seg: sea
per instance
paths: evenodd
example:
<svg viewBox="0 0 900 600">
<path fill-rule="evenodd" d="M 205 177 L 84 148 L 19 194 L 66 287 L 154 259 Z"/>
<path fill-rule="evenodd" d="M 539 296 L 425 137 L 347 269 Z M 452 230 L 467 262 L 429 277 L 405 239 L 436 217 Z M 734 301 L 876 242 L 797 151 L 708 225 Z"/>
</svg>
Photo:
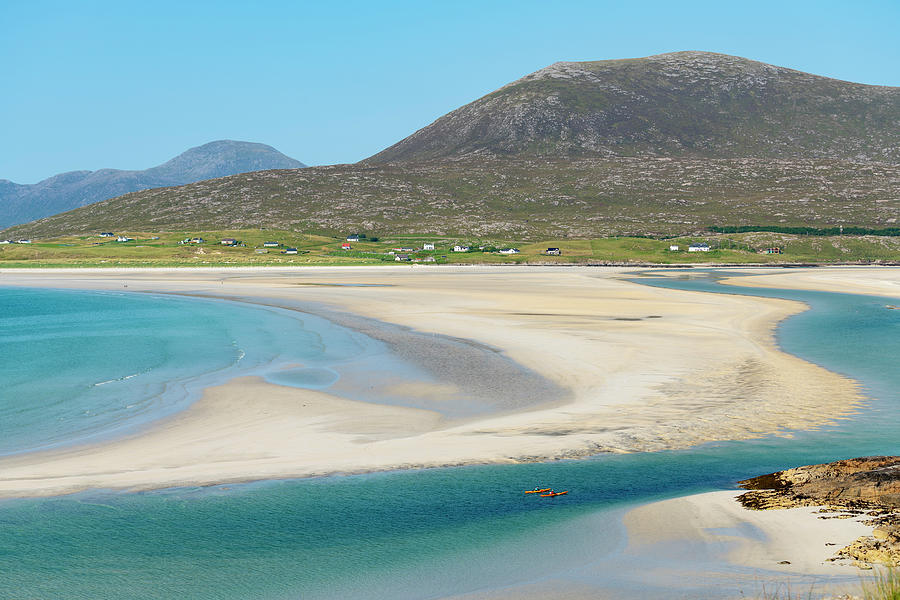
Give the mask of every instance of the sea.
<svg viewBox="0 0 900 600">
<path fill-rule="evenodd" d="M 737 580 L 785 576 L 716 564 L 726 577 L 679 576 L 676 584 L 662 574 L 680 567 L 659 557 L 623 557 L 627 539 L 620 517 L 629 508 L 656 500 L 713 490 L 735 489 L 737 480 L 794 466 L 874 454 L 900 454 L 900 311 L 884 309 L 898 299 L 835 293 L 728 287 L 717 282 L 722 272 L 690 270 L 671 277 L 640 276 L 639 283 L 702 292 L 782 297 L 803 302 L 810 308 L 781 322 L 775 334 L 781 349 L 861 382 L 866 401 L 859 414 L 821 429 L 747 441 L 709 443 L 692 449 L 529 464 L 475 466 L 132 492 L 94 490 L 61 497 L 0 500 L 0 599 L 287 599 L 362 598 L 425 599 L 505 590 L 509 586 L 551 584 L 561 578 L 608 589 L 614 597 L 713 598 L 753 592 L 727 584 L 729 567 Z M 393 356 L 383 343 L 310 314 L 225 301 L 144 294 L 0 287 L 0 455 L 9 455 L 129 435 L 190 405 L 206 386 L 238 376 L 256 375 L 281 384 L 321 389 L 371 373 L 374 365 L 427 381 L 429 374 Z M 521 492 L 538 484 L 571 490 L 560 502 L 530 502 Z M 812 577 L 797 579 L 799 585 L 826 583 L 830 578 Z"/>
</svg>

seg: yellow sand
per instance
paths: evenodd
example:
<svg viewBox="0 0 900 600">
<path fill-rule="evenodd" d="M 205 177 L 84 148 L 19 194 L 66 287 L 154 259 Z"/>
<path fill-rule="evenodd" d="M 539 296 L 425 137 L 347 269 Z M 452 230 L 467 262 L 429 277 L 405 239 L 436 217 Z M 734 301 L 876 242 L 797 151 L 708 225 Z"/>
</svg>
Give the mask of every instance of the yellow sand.
<svg viewBox="0 0 900 600">
<path fill-rule="evenodd" d="M 743 439 L 780 431 L 816 427 L 848 413 L 860 399 L 853 382 L 777 350 L 772 341 L 773 324 L 804 307 L 788 301 L 655 289 L 616 279 L 624 269 L 489 267 L 370 267 L 364 268 L 3 271 L 0 284 L 201 294 L 250 299 L 309 301 L 419 330 L 475 340 L 501 349 L 506 355 L 572 391 L 571 402 L 450 424 L 429 411 L 353 402 L 321 393 L 277 386 L 247 377 L 208 390 L 195 406 L 128 439 L 72 449 L 30 454 L 0 461 L 0 496 L 59 494 L 87 488 L 142 488 L 484 462 L 507 462 L 682 447 L 711 440 Z M 335 287 L 347 283 L 383 284 L 388 287 Z"/>
</svg>

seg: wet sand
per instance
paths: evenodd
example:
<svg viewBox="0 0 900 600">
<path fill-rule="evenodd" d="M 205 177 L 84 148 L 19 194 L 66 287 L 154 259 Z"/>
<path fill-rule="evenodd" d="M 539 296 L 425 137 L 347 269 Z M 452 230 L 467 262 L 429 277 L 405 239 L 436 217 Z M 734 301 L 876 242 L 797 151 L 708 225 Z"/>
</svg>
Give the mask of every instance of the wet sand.
<svg viewBox="0 0 900 600">
<path fill-rule="evenodd" d="M 805 308 L 790 301 L 649 288 L 618 279 L 628 269 L 488 267 L 369 267 L 282 269 L 175 269 L 2 271 L 0 284 L 198 295 L 310 310 L 389 342 L 395 352 L 439 372 L 441 360 L 453 363 L 456 354 L 433 351 L 456 343 L 503 357 L 496 369 L 476 353 L 446 369 L 446 378 L 431 386 L 398 382 L 404 393 L 438 398 L 448 390 L 468 389 L 487 398 L 497 389 L 506 394 L 498 412 L 453 421 L 434 411 L 353 401 L 327 393 L 274 385 L 258 379 L 243 378 L 209 389 L 193 407 L 124 440 L 0 459 L 0 496 L 52 495 L 90 488 L 152 488 L 417 467 L 546 460 L 610 452 L 648 451 L 684 447 L 712 440 L 742 439 L 824 425 L 852 412 L 861 400 L 853 382 L 778 350 L 771 335 L 776 322 Z M 546 385 L 547 402 L 516 402 L 522 369 L 534 374 L 533 385 Z M 789 407 L 779 400 L 791 396 Z"/>
</svg>

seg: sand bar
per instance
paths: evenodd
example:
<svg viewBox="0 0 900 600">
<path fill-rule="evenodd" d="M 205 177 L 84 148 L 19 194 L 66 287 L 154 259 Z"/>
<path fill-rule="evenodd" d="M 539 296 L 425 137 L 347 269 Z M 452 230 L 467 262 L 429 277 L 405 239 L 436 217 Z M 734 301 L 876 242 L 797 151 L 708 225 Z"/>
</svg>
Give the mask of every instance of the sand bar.
<svg viewBox="0 0 900 600">
<path fill-rule="evenodd" d="M 0 496 L 54 495 L 89 488 L 149 488 L 416 467 L 543 460 L 605 452 L 647 451 L 684 447 L 712 440 L 739 439 L 823 425 L 851 412 L 860 400 L 855 383 L 778 350 L 772 341 L 773 324 L 805 307 L 790 301 L 649 288 L 618 279 L 626 269 L 489 267 L 369 267 L 364 268 L 53 270 L 0 272 L 0 284 L 190 294 L 283 304 L 290 309 L 304 303 L 490 347 L 567 391 L 566 400 L 450 423 L 435 412 L 345 400 L 326 393 L 276 386 L 257 379 L 239 379 L 209 389 L 193 407 L 130 438 L 88 446 L 16 456 L 0 461 Z M 427 394 L 434 390 L 412 389 L 407 392 Z"/>
<path fill-rule="evenodd" d="M 739 270 L 753 276 L 741 276 L 740 272 L 721 281 L 725 284 L 739 286 L 792 289 L 850 293 L 900 298 L 900 267 L 826 267 L 791 269 L 757 269 Z"/>
</svg>

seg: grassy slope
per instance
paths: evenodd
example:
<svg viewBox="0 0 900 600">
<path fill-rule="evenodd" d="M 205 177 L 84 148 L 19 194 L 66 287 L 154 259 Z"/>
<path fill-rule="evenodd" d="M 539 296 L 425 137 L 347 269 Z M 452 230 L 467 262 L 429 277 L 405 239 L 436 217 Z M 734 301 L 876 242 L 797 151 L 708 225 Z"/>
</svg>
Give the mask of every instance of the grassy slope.
<svg viewBox="0 0 900 600">
<path fill-rule="evenodd" d="M 407 247 L 421 248 L 424 241 L 437 242 L 435 252 L 415 252 L 412 256 L 422 259 L 431 256 L 440 264 L 578 263 L 585 264 L 620 263 L 697 264 L 706 262 L 740 264 L 750 263 L 883 261 L 900 262 L 900 238 L 847 236 L 839 237 L 808 237 L 769 233 L 756 233 L 698 236 L 661 240 L 628 237 L 585 240 L 551 239 L 538 242 L 496 238 L 486 239 L 425 236 L 396 236 L 373 242 L 354 242 L 352 252 L 340 250 L 343 239 L 278 230 L 252 230 L 159 233 L 160 240 L 152 240 L 150 233 L 128 232 L 136 241 L 120 243 L 96 236 L 71 236 L 37 241 L 31 244 L 0 245 L 0 267 L 247 266 L 394 264 L 393 256 L 387 254 L 392 248 Z M 520 255 L 503 255 L 479 251 L 456 253 L 449 251 L 455 243 L 486 244 L 496 247 L 518 247 Z M 714 249 L 707 253 L 691 253 L 684 251 L 690 242 L 708 241 Z M 279 241 L 283 246 L 260 255 L 254 251 L 265 241 Z M 245 247 L 224 247 L 217 242 L 226 236 L 244 241 Z M 783 255 L 760 255 L 755 250 L 774 246 L 785 248 Z M 200 234 L 206 241 L 203 245 L 177 244 L 180 240 Z M 561 247 L 562 257 L 547 256 L 542 253 L 549 247 Z M 287 246 L 296 247 L 300 253 L 286 256 L 280 252 Z M 678 244 L 682 250 L 674 253 L 668 250 L 670 244 Z"/>
</svg>

